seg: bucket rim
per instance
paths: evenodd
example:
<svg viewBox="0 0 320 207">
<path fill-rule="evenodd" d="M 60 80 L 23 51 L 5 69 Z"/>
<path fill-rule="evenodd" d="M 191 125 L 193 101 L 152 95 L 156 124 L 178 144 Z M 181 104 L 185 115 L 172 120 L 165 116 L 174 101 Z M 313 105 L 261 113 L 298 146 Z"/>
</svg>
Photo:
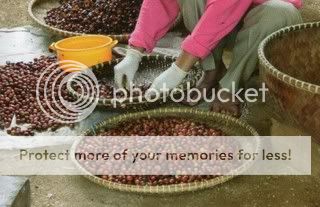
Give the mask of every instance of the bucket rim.
<svg viewBox="0 0 320 207">
<path fill-rule="evenodd" d="M 111 37 L 104 35 L 84 35 L 80 36 L 76 36 L 63 39 L 55 43 L 54 44 L 55 49 L 62 52 L 81 52 L 90 50 L 94 50 L 103 48 L 109 46 L 110 44 L 111 46 L 114 41 Z M 80 49 L 72 49 L 66 48 L 59 46 L 59 44 L 72 40 L 74 40 L 86 38 L 98 38 L 96 37 L 106 39 L 107 41 L 107 42 L 98 46 L 91 47 Z"/>
</svg>

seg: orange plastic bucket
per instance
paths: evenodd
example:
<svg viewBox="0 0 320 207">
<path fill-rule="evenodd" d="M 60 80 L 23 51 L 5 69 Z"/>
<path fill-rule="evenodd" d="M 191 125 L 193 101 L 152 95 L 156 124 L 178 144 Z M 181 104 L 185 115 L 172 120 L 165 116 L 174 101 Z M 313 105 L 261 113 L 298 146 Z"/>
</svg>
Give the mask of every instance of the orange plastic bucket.
<svg viewBox="0 0 320 207">
<path fill-rule="evenodd" d="M 101 35 L 85 35 L 83 36 L 78 36 L 64 39 L 50 45 L 49 49 L 56 52 L 59 61 L 74 61 L 79 62 L 89 67 L 104 62 L 112 60 L 112 48 L 119 42 L 107 36 Z M 63 63 L 60 64 L 62 67 Z"/>
</svg>

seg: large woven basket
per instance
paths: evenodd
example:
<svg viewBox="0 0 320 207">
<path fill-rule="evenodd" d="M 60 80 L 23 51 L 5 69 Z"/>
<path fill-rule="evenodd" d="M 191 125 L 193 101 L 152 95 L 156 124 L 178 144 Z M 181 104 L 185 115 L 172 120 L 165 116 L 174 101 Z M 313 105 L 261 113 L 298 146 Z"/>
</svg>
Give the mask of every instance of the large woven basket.
<svg viewBox="0 0 320 207">
<path fill-rule="evenodd" d="M 170 56 L 156 55 L 158 56 L 144 56 L 137 72 L 135 76 L 135 84 L 145 83 L 146 82 L 150 83 L 159 75 L 171 65 L 175 60 L 175 58 Z M 114 105 L 111 99 L 99 98 L 98 102 L 98 106 L 102 106 L 105 108 L 112 110 L 138 111 L 157 107 L 166 103 L 162 102 L 163 98 L 161 95 L 157 101 L 153 102 L 148 102 L 145 98 L 141 101 L 137 98 L 130 99 L 129 97 L 120 104 Z M 104 77 L 112 85 L 114 85 L 114 66 L 122 60 L 120 59 L 116 59 L 109 62 L 107 62 L 91 67 L 98 80 Z M 190 88 L 194 87 L 202 75 L 202 70 L 200 66 L 196 64 L 190 73 L 178 87 L 183 90 L 187 90 L 187 84 L 190 84 Z M 71 94 L 78 99 L 81 99 L 82 95 L 78 93 L 70 86 L 68 86 L 68 89 Z M 166 102 L 170 101 L 169 96 Z"/>
<path fill-rule="evenodd" d="M 272 98 L 275 103 L 276 110 L 281 112 L 281 115 L 291 122 L 301 126 L 304 130 L 312 135 L 315 140 L 320 141 L 320 22 L 314 23 L 306 23 L 284 28 L 268 36 L 261 44 L 259 48 L 259 54 L 261 74 L 263 80 L 268 87 Z"/>
<path fill-rule="evenodd" d="M 28 7 L 28 12 L 32 19 L 41 26 L 46 29 L 50 33 L 56 34 L 65 37 L 77 36 L 86 35 L 88 35 L 84 33 L 80 33 L 63 30 L 53 27 L 47 24 L 46 23 L 44 19 L 48 11 L 59 6 L 59 0 L 31 0 Z M 115 39 L 119 41 L 120 42 L 127 42 L 129 38 L 129 34 L 121 34 L 117 35 L 107 35 L 109 36 L 113 39 Z"/>
<path fill-rule="evenodd" d="M 60 5 L 59 0 L 31 0 L 28 7 L 28 12 L 31 18 L 38 24 L 47 30 L 48 30 L 48 32 L 60 35 L 64 37 L 87 35 L 88 34 L 68 31 L 56 28 L 49 25 L 44 21 L 44 17 L 45 17 L 48 11 L 59 6 Z M 117 40 L 122 43 L 126 43 L 128 41 L 130 34 L 121 34 L 111 35 L 105 34 L 112 38 Z M 174 25 L 174 27 L 179 24 L 179 23 L 182 19 L 180 15 L 179 16 Z"/>
<path fill-rule="evenodd" d="M 226 115 L 199 110 L 196 110 L 188 108 L 163 108 L 154 110 L 117 116 L 106 120 L 96 125 L 81 134 L 84 136 L 96 136 L 101 130 L 110 129 L 116 127 L 122 122 L 133 121 L 140 118 L 161 117 L 176 117 L 188 119 L 196 122 L 205 124 L 210 127 L 222 130 L 225 133 L 230 136 L 253 136 L 258 137 L 258 132 L 246 123 L 232 117 Z M 75 161 L 77 165 L 84 173 L 86 178 L 93 182 L 106 188 L 128 192 L 145 193 L 162 194 L 179 193 L 204 189 L 216 186 L 225 182 L 235 177 L 236 176 L 222 176 L 209 180 L 185 184 L 179 184 L 164 186 L 140 186 L 120 184 L 102 179 L 96 176 L 90 175 L 90 173 L 83 168 Z M 75 144 L 72 151 L 74 151 L 76 144 Z M 258 142 L 256 146 L 260 146 Z"/>
</svg>

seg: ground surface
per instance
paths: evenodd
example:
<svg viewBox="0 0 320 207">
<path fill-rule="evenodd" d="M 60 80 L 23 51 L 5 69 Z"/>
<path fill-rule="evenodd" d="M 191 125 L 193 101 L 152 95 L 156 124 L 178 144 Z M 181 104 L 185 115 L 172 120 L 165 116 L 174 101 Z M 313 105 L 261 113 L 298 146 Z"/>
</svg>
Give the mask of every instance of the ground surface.
<svg viewBox="0 0 320 207">
<path fill-rule="evenodd" d="M 28 179 L 24 177 L 16 177 L 4 176 L 0 176 L 0 181 L 1 185 L 6 186 L 1 188 L 0 189 L 0 206 L 9 206 L 11 205 L 15 207 L 26 207 L 30 202 L 30 183 Z"/>
<path fill-rule="evenodd" d="M 220 206 L 314 206 L 320 206 L 320 146 L 313 143 L 312 154 L 312 176 L 245 176 L 239 177 L 224 184 L 208 190 L 180 195 L 157 197 L 153 196 L 130 194 L 103 189 L 91 183 L 79 176 L 35 176 L 31 178 L 32 206 L 38 207 L 49 206 L 132 206 Z M 27 0 L 1 0 L 0 21 L 0 27 L 13 27 L 26 25 L 32 23 L 26 12 L 27 4 Z M 261 114 L 264 106 L 260 105 L 250 106 L 250 110 L 248 121 L 254 124 L 263 134 L 284 135 L 298 135 L 302 134 L 299 130 L 280 124 L 273 120 L 272 122 Z M 313 20 L 320 19 L 320 1 L 310 0 L 305 0 L 305 7 L 302 12 L 306 20 Z M 261 119 L 251 118 L 258 113 Z"/>
</svg>

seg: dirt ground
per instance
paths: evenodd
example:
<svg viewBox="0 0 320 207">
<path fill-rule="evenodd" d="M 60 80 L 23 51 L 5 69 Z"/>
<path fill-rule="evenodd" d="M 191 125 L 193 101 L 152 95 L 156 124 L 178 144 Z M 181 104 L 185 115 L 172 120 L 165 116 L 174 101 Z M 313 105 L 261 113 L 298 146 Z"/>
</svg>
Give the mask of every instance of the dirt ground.
<svg viewBox="0 0 320 207">
<path fill-rule="evenodd" d="M 320 206 L 319 191 L 320 193 L 320 149 L 319 145 L 313 144 L 312 153 L 312 176 L 242 176 L 224 184 L 208 190 L 180 195 L 166 196 L 158 196 L 130 194 L 113 191 L 104 189 L 91 183 L 79 176 L 35 176 L 31 177 L 32 206 L 39 207 L 48 206 L 84 206 L 111 206 L 182 206 L 273 206 L 274 202 L 279 206 Z M 28 1 L 24 0 L 1 0 L 0 21 L 0 27 L 15 27 L 33 24 L 27 13 L 27 7 Z M 305 5 L 302 11 L 305 21 L 311 21 L 320 20 L 320 0 L 305 0 Z M 273 120 L 271 134 L 282 135 L 302 135 L 300 131 L 288 126 L 283 125 Z"/>
</svg>

